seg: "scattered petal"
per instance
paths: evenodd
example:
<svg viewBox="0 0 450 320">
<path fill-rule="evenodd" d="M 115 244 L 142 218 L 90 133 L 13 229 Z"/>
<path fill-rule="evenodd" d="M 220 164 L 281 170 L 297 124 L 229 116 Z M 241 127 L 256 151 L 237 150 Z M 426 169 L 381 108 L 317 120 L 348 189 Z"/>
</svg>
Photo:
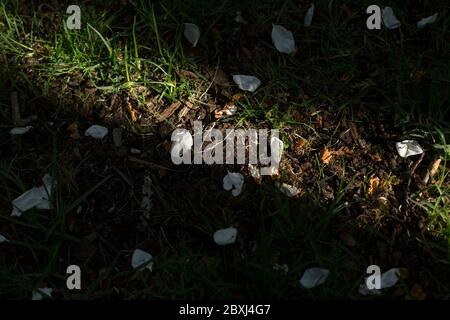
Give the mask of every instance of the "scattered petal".
<svg viewBox="0 0 450 320">
<path fill-rule="evenodd" d="M 295 197 L 300 194 L 300 189 L 297 188 L 291 185 L 284 183 L 278 185 L 278 189 L 289 198 Z"/>
<path fill-rule="evenodd" d="M 53 182 L 51 177 L 46 174 L 43 179 L 44 185 L 39 187 L 35 187 L 27 191 L 17 198 L 12 201 L 13 210 L 12 211 L 11 216 L 21 216 L 23 212 L 24 212 L 35 207 L 39 209 L 50 210 L 50 203 L 49 198 L 51 194 L 52 184 Z"/>
<path fill-rule="evenodd" d="M 382 12 L 382 20 L 385 27 L 391 30 L 400 27 L 401 25 L 400 21 L 396 18 L 391 7 L 385 7 Z"/>
<path fill-rule="evenodd" d="M 6 237 L 1 234 L 0 235 L 0 243 L 6 242 L 10 242 L 9 241 Z"/>
<path fill-rule="evenodd" d="M 46 298 L 51 297 L 51 295 L 53 290 L 52 288 L 38 288 L 38 289 L 33 291 L 32 294 L 32 300 L 42 300 L 45 296 Z"/>
<path fill-rule="evenodd" d="M 214 242 L 218 245 L 223 246 L 227 245 L 232 244 L 236 241 L 237 233 L 237 229 L 233 227 L 232 227 L 225 229 L 221 229 L 215 232 L 213 236 Z"/>
<path fill-rule="evenodd" d="M 103 139 L 108 133 L 108 129 L 102 126 L 98 125 L 92 125 L 92 126 L 88 128 L 85 132 L 85 136 L 90 136 L 95 139 Z"/>
<path fill-rule="evenodd" d="M 282 53 L 290 54 L 295 52 L 295 41 L 292 32 L 283 27 L 283 26 L 272 24 L 273 28 L 272 29 L 272 40 L 277 50 Z"/>
<path fill-rule="evenodd" d="M 310 289 L 316 287 L 325 282 L 329 274 L 329 270 L 321 268 L 311 268 L 306 270 L 300 280 L 300 284 L 305 288 Z"/>
<path fill-rule="evenodd" d="M 232 194 L 236 197 L 237 196 L 241 193 L 244 182 L 244 178 L 242 174 L 238 173 L 233 173 L 228 171 L 228 173 L 223 179 L 223 188 L 228 191 L 232 190 Z"/>
<path fill-rule="evenodd" d="M 438 13 L 435 13 L 435 14 L 426 18 L 424 18 L 417 22 L 417 28 L 420 29 L 424 28 L 426 25 L 434 23 L 437 19 L 438 15 Z"/>
<path fill-rule="evenodd" d="M 394 286 L 398 281 L 400 277 L 400 269 L 398 268 L 393 268 L 381 274 L 381 289 L 389 288 Z"/>
<path fill-rule="evenodd" d="M 261 178 L 261 176 L 259 168 L 257 166 L 250 164 L 249 163 L 248 168 L 249 172 L 252 177 L 258 182 L 260 182 Z"/>
<path fill-rule="evenodd" d="M 152 273 L 153 269 L 153 263 L 152 259 L 153 259 L 152 255 L 147 252 L 144 251 L 139 249 L 135 249 L 132 256 L 131 265 L 134 269 L 139 269 L 145 267 L 143 268 L 149 269 Z"/>
<path fill-rule="evenodd" d="M 404 158 L 411 156 L 422 154 L 424 151 L 417 141 L 413 140 L 404 140 L 396 143 L 396 148 L 399 155 Z"/>
<path fill-rule="evenodd" d="M 234 82 L 238 85 L 241 90 L 253 92 L 261 85 L 261 81 L 256 77 L 247 75 L 233 75 L 233 78 Z"/>
<path fill-rule="evenodd" d="M 130 151 L 132 154 L 137 155 L 141 154 L 142 152 L 140 149 L 132 148 L 131 147 Z"/>
<path fill-rule="evenodd" d="M 171 138 L 173 143 L 172 145 L 179 145 L 182 150 L 186 151 L 191 149 L 193 145 L 193 138 L 189 131 L 185 129 L 181 129 L 174 131 Z"/>
<path fill-rule="evenodd" d="M 304 25 L 305 27 L 309 27 L 311 25 L 314 14 L 315 9 L 315 5 L 313 4 L 312 3 L 306 14 L 304 20 Z"/>
<path fill-rule="evenodd" d="M 28 132 L 32 127 L 33 126 L 27 126 L 25 127 L 17 127 L 10 130 L 10 134 L 13 135 L 22 135 Z"/>
<path fill-rule="evenodd" d="M 199 39 L 200 39 L 200 30 L 198 26 L 194 24 L 190 23 L 186 23 L 184 24 L 185 26 L 184 35 L 189 42 L 191 43 L 192 47 L 196 47 L 197 44 Z"/>
<path fill-rule="evenodd" d="M 236 16 L 234 20 L 236 21 L 234 22 L 245 24 L 247 24 L 247 22 L 242 16 L 242 15 L 241 11 L 237 11 Z"/>
<path fill-rule="evenodd" d="M 276 271 L 279 271 L 284 273 L 288 273 L 289 272 L 289 268 L 287 264 L 285 264 L 281 265 L 277 263 L 273 265 L 273 269 Z"/>
</svg>

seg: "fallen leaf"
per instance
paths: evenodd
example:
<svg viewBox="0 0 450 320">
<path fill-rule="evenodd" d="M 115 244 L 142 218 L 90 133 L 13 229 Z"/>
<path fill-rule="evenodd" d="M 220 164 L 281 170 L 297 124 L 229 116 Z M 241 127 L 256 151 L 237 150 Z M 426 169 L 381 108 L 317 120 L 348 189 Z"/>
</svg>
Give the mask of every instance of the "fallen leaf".
<svg viewBox="0 0 450 320">
<path fill-rule="evenodd" d="M 329 164 L 329 163 L 331 160 L 333 155 L 331 151 L 325 146 L 322 150 L 320 154 L 321 159 L 324 164 Z"/>
<path fill-rule="evenodd" d="M 127 108 L 131 118 L 132 122 L 136 122 L 137 120 L 137 111 L 133 108 L 132 104 L 128 101 L 127 102 Z"/>
<path fill-rule="evenodd" d="M 75 122 L 73 123 L 71 123 L 67 128 L 67 130 L 70 134 L 70 138 L 74 139 L 75 140 L 79 140 L 81 137 L 79 133 L 77 123 Z"/>
<path fill-rule="evenodd" d="M 306 270 L 300 280 L 300 284 L 305 288 L 310 289 L 318 286 L 324 283 L 329 275 L 329 270 L 321 268 L 311 268 Z"/>
<path fill-rule="evenodd" d="M 292 32 L 283 27 L 283 26 L 272 24 L 272 40 L 277 50 L 282 53 L 291 54 L 295 52 L 295 41 Z"/>
<path fill-rule="evenodd" d="M 237 229 L 233 227 L 229 227 L 231 228 L 217 230 L 214 234 L 213 236 L 214 242 L 218 245 L 223 246 L 227 245 L 232 244 L 236 241 L 237 235 Z"/>
<path fill-rule="evenodd" d="M 153 258 L 151 254 L 140 249 L 135 249 L 132 256 L 131 263 L 132 268 L 136 270 L 137 269 L 145 268 L 151 271 L 152 273 L 153 269 Z"/>
<path fill-rule="evenodd" d="M 173 103 L 160 114 L 157 118 L 157 122 L 161 122 L 163 121 L 172 115 L 182 104 L 180 101 L 177 101 Z"/>
<path fill-rule="evenodd" d="M 228 102 L 222 110 L 216 110 L 215 113 L 215 118 L 218 119 L 226 117 L 232 116 L 237 112 L 237 108 L 232 102 Z"/>
<path fill-rule="evenodd" d="M 368 192 L 368 196 L 372 196 L 377 190 L 379 186 L 380 182 L 380 179 L 376 176 L 372 176 L 369 180 Z"/>
</svg>

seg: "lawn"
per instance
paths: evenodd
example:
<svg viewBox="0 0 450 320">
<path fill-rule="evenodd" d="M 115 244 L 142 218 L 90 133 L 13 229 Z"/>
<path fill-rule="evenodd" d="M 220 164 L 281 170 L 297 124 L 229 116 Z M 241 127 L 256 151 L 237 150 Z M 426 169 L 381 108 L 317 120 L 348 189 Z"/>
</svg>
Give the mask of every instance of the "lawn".
<svg viewBox="0 0 450 320">
<path fill-rule="evenodd" d="M 450 145 L 450 6 L 447 0 L 395 1 L 379 0 L 379 7 L 391 6 L 402 25 L 395 29 L 368 30 L 366 8 L 374 1 L 315 1 L 315 13 L 310 28 L 302 23 L 311 2 L 302 0 L 148 1 L 80 1 L 81 29 L 68 29 L 66 8 L 73 2 L 0 0 L 0 234 L 10 241 L 0 242 L 0 297 L 7 299 L 29 299 L 37 288 L 53 288 L 51 299 L 446 299 L 450 298 Z M 255 178 L 247 164 L 174 164 L 171 159 L 171 133 L 176 129 L 193 130 L 194 121 L 201 121 L 206 128 L 231 129 L 278 129 L 285 148 L 277 174 Z M 29 189 L 42 186 L 44 174 L 52 176 L 50 210 L 32 209 L 12 217 L 12 201 Z M 399 267 L 398 283 L 375 294 L 362 295 L 359 291 L 369 265 L 378 265 L 382 272 Z M 271 38 L 272 24 L 281 25 L 294 34 L 296 49 L 291 55 L 278 52 Z M 304 272 L 314 266 L 330 271 L 324 283 L 308 290 L 298 283 Z M 241 173 L 245 179 L 242 191 L 237 197 L 222 187 L 227 171 Z M 425 152 L 407 158 L 399 157 L 395 143 L 406 139 L 417 141 Z M 240 90 L 233 80 L 235 74 L 253 75 L 262 81 L 254 92 Z M 220 247 L 214 242 L 213 233 L 232 226 L 238 231 L 235 243 Z M 133 269 L 131 259 L 136 248 L 152 254 L 153 268 Z M 78 265 L 82 271 L 81 290 L 66 289 L 67 266 Z M 197 24 L 202 35 L 194 48 L 184 35 L 185 23 Z M 92 124 L 108 128 L 108 134 L 100 140 L 84 134 Z M 435 13 L 440 14 L 434 23 L 418 30 L 416 22 Z M 282 184 L 294 187 L 297 193 L 292 198 L 279 190 Z M 11 128 L 32 126 L 24 135 L 10 135 Z M 226 117 L 220 112 L 232 107 L 237 111 Z"/>
</svg>

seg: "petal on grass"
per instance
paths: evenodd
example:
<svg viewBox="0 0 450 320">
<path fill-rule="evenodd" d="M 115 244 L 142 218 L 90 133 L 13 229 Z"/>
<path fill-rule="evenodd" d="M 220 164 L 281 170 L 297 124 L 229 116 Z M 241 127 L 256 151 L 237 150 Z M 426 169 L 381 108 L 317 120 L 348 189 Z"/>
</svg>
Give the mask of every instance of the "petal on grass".
<svg viewBox="0 0 450 320">
<path fill-rule="evenodd" d="M 311 25 L 315 10 L 315 6 L 316 5 L 312 4 L 311 5 L 307 12 L 306 13 L 304 20 L 304 26 L 307 27 L 311 26 Z"/>
<path fill-rule="evenodd" d="M 400 157 L 406 158 L 412 156 L 422 154 L 424 151 L 417 141 L 413 140 L 404 140 L 396 143 L 396 148 L 398 153 Z"/>
<path fill-rule="evenodd" d="M 135 269 L 139 269 L 144 268 L 149 269 L 152 273 L 153 269 L 153 258 L 151 254 L 140 249 L 135 249 L 132 256 L 131 262 L 131 266 Z"/>
<path fill-rule="evenodd" d="M 300 280 L 300 284 L 305 288 L 310 289 L 316 287 L 325 282 L 329 274 L 329 270 L 321 268 L 311 268 L 306 270 Z"/>
<path fill-rule="evenodd" d="M 434 23 L 437 19 L 438 15 L 438 13 L 435 13 L 434 15 L 424 18 L 417 22 L 417 28 L 420 29 L 424 28 L 426 25 Z"/>
<path fill-rule="evenodd" d="M 229 227 L 231 228 L 221 229 L 216 231 L 213 236 L 214 242 L 218 245 L 223 246 L 227 245 L 232 244 L 236 241 L 237 233 L 237 229 L 233 227 Z"/>
<path fill-rule="evenodd" d="M 237 196 L 241 193 L 244 182 L 244 178 L 242 174 L 238 173 L 236 173 L 228 172 L 228 173 L 223 179 L 223 188 L 227 191 L 232 191 L 233 196 Z"/>
<path fill-rule="evenodd" d="M 89 136 L 95 139 L 103 139 L 108 133 L 108 129 L 105 127 L 98 125 L 92 125 L 92 126 L 88 128 L 85 132 L 85 136 Z"/>
<path fill-rule="evenodd" d="M 6 242 L 10 242 L 9 241 L 6 237 L 1 234 L 0 235 L 0 243 Z"/>
<path fill-rule="evenodd" d="M 200 38 L 200 30 L 198 26 L 192 23 L 185 23 L 184 35 L 189 42 L 191 43 L 192 47 L 196 47 L 198 42 Z"/>
<path fill-rule="evenodd" d="M 17 127 L 10 130 L 10 134 L 13 135 L 22 135 L 28 132 L 32 127 L 33 126 L 27 126 L 25 127 Z"/>
<path fill-rule="evenodd" d="M 295 52 L 295 41 L 292 32 L 283 27 L 283 26 L 272 24 L 273 28 L 272 29 L 272 40 L 277 50 L 282 53 L 291 54 Z"/>
<path fill-rule="evenodd" d="M 38 289 L 33 291 L 32 294 L 32 300 L 42 300 L 44 297 L 51 298 L 51 296 L 53 289 L 51 288 L 38 288 Z"/>
<path fill-rule="evenodd" d="M 385 27 L 391 30 L 400 27 L 401 25 L 400 21 L 396 18 L 391 7 L 384 7 L 382 13 L 382 20 Z"/>
<path fill-rule="evenodd" d="M 51 177 L 46 174 L 42 179 L 44 184 L 39 187 L 35 187 L 27 191 L 17 198 L 12 201 L 13 210 L 12 211 L 11 216 L 21 216 L 23 212 L 27 211 L 33 208 L 43 209 L 48 210 L 50 209 L 50 203 L 49 198 L 51 194 L 53 181 Z"/>
<path fill-rule="evenodd" d="M 237 84 L 240 89 L 246 91 L 253 92 L 261 85 L 261 81 L 256 77 L 248 75 L 233 75 L 233 81 Z"/>
</svg>

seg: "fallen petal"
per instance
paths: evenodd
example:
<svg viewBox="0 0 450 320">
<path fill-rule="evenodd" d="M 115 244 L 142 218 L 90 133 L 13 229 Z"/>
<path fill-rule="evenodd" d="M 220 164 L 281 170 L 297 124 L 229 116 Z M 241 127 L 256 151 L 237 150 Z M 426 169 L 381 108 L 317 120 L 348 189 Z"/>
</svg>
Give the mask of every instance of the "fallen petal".
<svg viewBox="0 0 450 320">
<path fill-rule="evenodd" d="M 49 199 L 51 194 L 52 186 L 53 182 L 51 177 L 47 173 L 42 180 L 44 184 L 39 187 L 35 187 L 27 191 L 17 198 L 12 201 L 13 210 L 12 211 L 11 216 L 21 216 L 22 213 L 35 207 L 39 209 L 50 210 L 50 203 Z"/>
<path fill-rule="evenodd" d="M 147 252 L 144 251 L 139 249 L 135 249 L 132 256 L 131 262 L 131 266 L 135 269 L 139 269 L 143 267 L 147 268 L 148 269 L 152 272 L 153 267 L 153 263 L 152 259 L 153 259 L 152 255 Z"/>
<path fill-rule="evenodd" d="M 198 26 L 194 24 L 190 23 L 186 23 L 184 24 L 185 26 L 184 35 L 189 42 L 191 43 L 192 47 L 196 47 L 197 44 L 199 39 L 200 39 L 200 30 Z"/>
<path fill-rule="evenodd" d="M 236 241 L 237 233 L 237 229 L 233 227 L 232 227 L 225 229 L 221 229 L 215 232 L 213 236 L 214 242 L 218 245 L 222 246 L 232 244 Z"/>
<path fill-rule="evenodd" d="M 393 268 L 381 274 L 381 280 L 380 278 L 381 285 L 381 289 L 393 287 L 398 281 L 400 276 L 400 269 L 398 268 Z"/>
<path fill-rule="evenodd" d="M 321 268 L 311 268 L 306 270 L 300 280 L 300 284 L 305 288 L 310 289 L 320 285 L 321 284 L 323 284 L 326 280 L 329 274 L 329 270 Z"/>
<path fill-rule="evenodd" d="M 232 190 L 232 194 L 236 197 L 237 196 L 241 193 L 244 182 L 244 178 L 242 174 L 238 173 L 233 173 L 228 171 L 228 173 L 223 179 L 223 188 L 227 191 L 228 191 Z"/>
<path fill-rule="evenodd" d="M 28 132 L 32 127 L 33 126 L 27 126 L 25 127 L 17 127 L 10 130 L 10 134 L 13 135 L 22 135 Z"/>
<path fill-rule="evenodd" d="M 261 85 L 261 81 L 256 77 L 247 75 L 233 75 L 233 78 L 234 82 L 238 85 L 241 90 L 253 92 Z"/>
<path fill-rule="evenodd" d="M 239 11 L 237 11 L 235 19 L 235 22 L 245 24 L 248 22 L 242 17 L 242 13 Z"/>
<path fill-rule="evenodd" d="M 396 143 L 396 148 L 399 155 L 401 157 L 405 158 L 411 156 L 422 154 L 424 151 L 417 141 L 413 140 L 404 140 Z"/>
<path fill-rule="evenodd" d="M 284 194 L 288 197 L 293 198 L 291 197 L 295 197 L 300 194 L 300 189 L 297 188 L 293 186 L 283 183 L 278 185 L 278 189 Z"/>
<path fill-rule="evenodd" d="M 38 289 L 33 291 L 32 294 L 32 300 L 41 300 L 45 297 L 51 297 L 51 296 L 53 289 L 51 288 L 38 288 Z"/>
<path fill-rule="evenodd" d="M 280 52 L 288 54 L 295 52 L 295 41 L 292 32 L 279 25 L 271 24 L 273 25 L 272 32 L 272 40 L 277 50 Z"/>
<path fill-rule="evenodd" d="M 311 25 L 314 14 L 315 9 L 315 5 L 313 4 L 312 3 L 306 14 L 304 20 L 304 25 L 305 27 L 309 27 Z"/>
<path fill-rule="evenodd" d="M 0 243 L 7 242 L 9 242 L 9 240 L 4 236 L 0 234 Z"/>
<path fill-rule="evenodd" d="M 98 125 L 92 125 L 92 126 L 88 128 L 85 132 L 85 136 L 90 136 L 95 139 L 103 139 L 108 133 L 108 129 L 102 126 Z"/>
<path fill-rule="evenodd" d="M 396 18 L 391 7 L 385 7 L 382 12 L 382 20 L 385 27 L 391 30 L 400 27 L 401 25 L 400 21 Z"/>
<path fill-rule="evenodd" d="M 417 28 L 420 29 L 421 29 L 427 25 L 430 24 L 434 23 L 437 19 L 438 15 L 438 13 L 435 13 L 434 15 L 424 18 L 417 22 Z"/>
</svg>

